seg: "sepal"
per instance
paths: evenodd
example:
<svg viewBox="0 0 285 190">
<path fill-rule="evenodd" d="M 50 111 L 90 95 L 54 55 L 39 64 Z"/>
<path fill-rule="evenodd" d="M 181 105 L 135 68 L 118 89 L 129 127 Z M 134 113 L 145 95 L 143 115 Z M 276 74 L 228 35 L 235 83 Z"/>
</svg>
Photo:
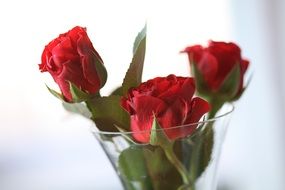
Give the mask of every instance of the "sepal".
<svg viewBox="0 0 285 190">
<path fill-rule="evenodd" d="M 52 95 L 64 102 L 66 102 L 66 100 L 65 100 L 63 95 L 60 93 L 50 88 L 46 85 L 47 88 Z"/>
<path fill-rule="evenodd" d="M 154 146 L 169 147 L 170 143 L 171 145 L 172 143 L 165 133 L 164 131 L 165 130 L 161 128 L 157 120 L 154 115 L 154 117 L 151 132 L 150 137 L 150 141 L 149 143 Z"/>
<path fill-rule="evenodd" d="M 97 54 L 93 52 L 94 56 L 93 57 L 96 69 L 100 82 L 100 87 L 102 88 L 105 84 L 107 80 L 107 79 L 108 76 L 107 71 L 100 56 L 96 55 Z"/>
<path fill-rule="evenodd" d="M 72 102 L 77 103 L 85 101 L 91 98 L 91 95 L 84 92 L 79 88 L 75 85 L 73 83 L 69 82 L 70 90 L 70 92 L 72 96 Z"/>
<path fill-rule="evenodd" d="M 203 77 L 202 73 L 199 70 L 196 63 L 194 61 L 191 65 L 192 74 L 195 79 L 195 83 L 198 94 L 199 94 L 207 99 L 207 97 L 210 97 L 211 96 L 211 92 L 206 82 Z"/>
<path fill-rule="evenodd" d="M 218 94 L 226 101 L 224 102 L 232 100 L 237 94 L 240 86 L 240 81 L 241 73 L 240 75 L 241 70 L 240 68 L 240 64 L 236 64 L 226 78 L 225 78 L 218 91 Z"/>
<path fill-rule="evenodd" d="M 240 98 L 243 94 L 244 92 L 248 87 L 251 82 L 253 75 L 251 74 L 245 86 L 246 87 L 244 87 L 239 91 L 241 92 L 237 92 L 239 93 L 231 100 L 233 102 L 239 100 L 237 99 L 241 99 Z"/>
</svg>

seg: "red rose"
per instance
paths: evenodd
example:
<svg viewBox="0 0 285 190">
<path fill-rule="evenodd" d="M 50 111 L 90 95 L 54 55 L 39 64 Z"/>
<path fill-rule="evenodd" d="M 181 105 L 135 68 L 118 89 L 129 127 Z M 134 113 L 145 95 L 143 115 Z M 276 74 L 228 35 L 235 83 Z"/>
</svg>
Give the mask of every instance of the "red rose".
<svg viewBox="0 0 285 190">
<path fill-rule="evenodd" d="M 210 107 L 206 101 L 198 97 L 192 98 L 195 91 L 194 79 L 187 77 L 177 77 L 174 75 L 170 75 L 167 77 L 157 77 L 141 84 L 138 87 L 130 89 L 126 97 L 122 98 L 121 103 L 122 107 L 130 114 L 131 120 L 131 129 L 134 133 L 133 137 L 138 141 L 144 143 L 148 143 L 150 139 L 150 133 L 135 133 L 142 131 L 151 130 L 154 117 L 155 116 L 158 122 L 163 129 L 198 122 L 205 113 L 209 111 Z M 183 130 L 178 128 L 175 130 L 165 130 L 166 135 L 171 139 L 175 139 L 189 135 L 194 131 L 197 125 L 187 127 L 183 127 Z"/>
<path fill-rule="evenodd" d="M 70 86 L 69 81 L 75 85 L 83 91 L 87 93 L 93 94 L 97 93 L 100 88 L 104 85 L 106 79 L 101 79 L 100 75 L 97 71 L 96 64 L 104 64 L 101 58 L 94 48 L 88 36 L 87 37 L 86 29 L 78 26 L 76 26 L 71 30 L 66 33 L 59 35 L 59 37 L 50 42 L 45 48 L 42 54 L 42 62 L 39 66 L 42 73 L 48 71 L 52 76 L 55 81 L 59 86 L 66 100 L 70 102 L 72 101 L 72 96 L 70 92 Z"/>
<path fill-rule="evenodd" d="M 242 92 L 243 86 L 243 77 L 249 65 L 249 61 L 242 58 L 240 48 L 236 44 L 232 43 L 218 42 L 210 41 L 208 47 L 203 47 L 200 45 L 191 46 L 186 48 L 184 52 L 188 53 L 189 60 L 191 64 L 195 64 L 197 69 L 202 76 L 203 80 L 206 84 L 206 86 L 202 87 L 205 90 L 212 93 L 219 93 L 220 90 L 225 81 L 231 72 L 235 67 L 238 64 L 240 78 L 232 85 L 237 87 L 237 93 L 233 95 L 232 99 L 237 96 Z"/>
</svg>

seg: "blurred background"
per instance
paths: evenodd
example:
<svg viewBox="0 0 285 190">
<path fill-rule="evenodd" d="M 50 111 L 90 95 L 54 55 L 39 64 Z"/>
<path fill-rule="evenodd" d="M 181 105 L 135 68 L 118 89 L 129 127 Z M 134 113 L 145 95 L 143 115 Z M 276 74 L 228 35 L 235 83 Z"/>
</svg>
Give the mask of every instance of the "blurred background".
<svg viewBox="0 0 285 190">
<path fill-rule="evenodd" d="M 253 79 L 241 100 L 237 102 L 236 107 L 224 145 L 219 169 L 219 190 L 285 190 L 284 146 L 285 142 L 285 95 L 285 0 L 211 0 L 135 1 L 87 0 L 77 1 L 71 0 L 27 1 L 11 0 L 0 2 L 0 66 L 0 190 L 35 190 L 120 189 L 119 181 L 98 144 L 90 132 L 91 123 L 79 116 L 71 115 L 64 110 L 58 100 L 47 92 L 45 83 L 57 90 L 57 88 L 49 74 L 41 74 L 38 69 L 43 49 L 48 42 L 76 25 L 85 26 L 94 46 L 102 57 L 109 74 L 108 82 L 103 89 L 103 94 L 107 94 L 114 88 L 120 84 L 131 59 L 133 41 L 137 33 L 147 21 L 148 29 L 146 62 L 143 78 L 146 80 L 158 75 L 163 76 L 173 73 L 184 76 L 189 76 L 187 57 L 178 53 L 188 45 L 198 44 L 206 44 L 209 39 L 235 42 L 240 45 L 244 57 L 250 59 L 251 63 L 248 75 L 253 74 Z"/>
</svg>

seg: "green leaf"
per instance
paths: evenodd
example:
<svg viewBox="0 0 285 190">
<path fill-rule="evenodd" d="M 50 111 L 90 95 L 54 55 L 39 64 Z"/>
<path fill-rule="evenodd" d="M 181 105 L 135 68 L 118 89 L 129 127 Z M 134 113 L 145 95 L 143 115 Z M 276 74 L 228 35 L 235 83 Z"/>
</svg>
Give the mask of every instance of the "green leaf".
<svg viewBox="0 0 285 190">
<path fill-rule="evenodd" d="M 209 164 L 212 156 L 212 152 L 214 140 L 213 122 L 208 122 L 210 123 L 207 123 L 204 130 L 202 130 L 200 134 L 193 137 L 195 138 L 191 139 L 193 143 L 192 145 L 190 165 L 190 175 L 192 180 L 195 181 L 199 177 L 200 177 L 205 170 Z"/>
<path fill-rule="evenodd" d="M 64 108 L 68 111 L 72 113 L 75 113 L 83 116 L 89 119 L 93 116 L 92 115 L 88 108 L 84 104 L 80 103 L 70 103 L 64 102 L 62 103 Z"/>
<path fill-rule="evenodd" d="M 142 75 L 144 63 L 145 54 L 146 44 L 146 24 L 142 31 L 138 34 L 135 40 L 133 50 L 133 56 L 132 61 L 126 74 L 122 85 L 122 95 L 126 94 L 128 92 L 129 88 L 138 86 L 141 83 L 142 79 Z"/>
<path fill-rule="evenodd" d="M 236 64 L 228 75 L 223 82 L 220 88 L 218 93 L 227 101 L 228 101 L 234 98 L 238 92 L 240 84 L 240 65 L 238 64 Z"/>
<path fill-rule="evenodd" d="M 153 187 L 153 189 L 158 189 L 156 190 L 165 189 L 177 189 L 182 183 L 182 181 L 180 175 L 175 168 L 169 161 L 166 156 L 163 149 L 161 147 L 155 146 L 157 147 L 145 148 L 144 147 L 144 152 L 146 163 L 147 169 L 148 167 L 148 172 L 152 181 Z"/>
<path fill-rule="evenodd" d="M 73 83 L 69 82 L 71 95 L 72 95 L 72 101 L 75 102 L 80 102 L 85 101 L 89 99 L 90 99 L 91 96 L 88 94 L 84 92 L 75 85 Z"/>
<path fill-rule="evenodd" d="M 122 91 L 122 87 L 119 87 L 117 88 L 111 92 L 111 95 L 121 95 L 122 96 L 123 95 Z"/>
<path fill-rule="evenodd" d="M 121 107 L 120 103 L 121 97 L 116 95 L 110 95 L 112 96 L 94 98 L 90 101 L 92 102 L 87 102 L 88 106 L 92 113 L 93 118 L 100 129 L 100 130 L 107 131 L 117 131 L 116 127 L 114 126 L 116 125 L 121 128 L 127 130 L 129 129 L 130 121 L 130 117 L 128 113 Z"/>
<path fill-rule="evenodd" d="M 145 159 L 146 157 L 148 168 L 153 171 L 149 173 L 153 173 L 152 174 L 158 173 L 162 175 L 168 171 L 171 167 L 172 166 L 165 155 L 164 151 L 161 147 L 155 146 L 157 147 L 151 147 L 155 150 L 148 149 L 144 149 Z M 157 175 L 159 174 L 155 174 Z"/>
<path fill-rule="evenodd" d="M 133 50 L 133 54 L 135 54 L 137 51 L 140 45 L 140 44 L 144 39 L 145 38 L 146 38 L 147 27 L 146 23 L 144 27 L 137 36 L 134 42 Z"/>
<path fill-rule="evenodd" d="M 57 98 L 64 102 L 65 102 L 64 98 L 62 94 L 57 92 L 54 90 L 50 88 L 46 85 L 46 86 L 50 93 L 56 97 Z"/>
<path fill-rule="evenodd" d="M 152 128 L 150 136 L 150 144 L 156 146 L 167 147 L 171 146 L 171 142 L 172 143 L 168 138 L 164 132 L 164 130 L 162 129 L 157 121 L 157 120 L 154 116 L 153 125 L 152 123 Z"/>
<path fill-rule="evenodd" d="M 120 173 L 124 180 L 128 190 L 147 190 L 152 189 L 151 182 L 148 175 L 147 168 L 145 164 L 144 155 L 142 146 L 132 146 L 127 149 L 126 149 L 120 154 L 118 162 L 118 166 Z"/>
</svg>

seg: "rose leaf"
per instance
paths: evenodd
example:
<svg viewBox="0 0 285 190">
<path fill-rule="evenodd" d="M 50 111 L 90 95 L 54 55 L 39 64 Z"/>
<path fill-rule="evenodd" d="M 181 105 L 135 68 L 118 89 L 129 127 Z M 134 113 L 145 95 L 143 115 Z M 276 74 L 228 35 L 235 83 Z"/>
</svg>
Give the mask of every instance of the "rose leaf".
<svg viewBox="0 0 285 190">
<path fill-rule="evenodd" d="M 147 168 L 145 162 L 143 150 L 143 147 L 139 146 L 132 146 L 126 149 L 120 154 L 118 162 L 118 167 L 121 175 L 124 180 L 125 184 L 129 190 L 133 190 L 140 189 L 145 190 L 152 189 L 151 181 L 147 172 Z"/>
<path fill-rule="evenodd" d="M 116 125 L 117 126 L 125 130 L 128 130 L 129 128 L 130 117 L 128 113 L 121 107 L 120 102 L 121 97 L 116 95 L 110 95 L 112 96 L 104 97 L 100 97 L 94 98 L 91 100 L 91 104 L 88 104 L 90 109 L 92 113 L 92 117 L 95 121 L 99 128 L 104 131 L 109 130 L 113 131 L 117 131 Z"/>
<path fill-rule="evenodd" d="M 145 26 L 142 30 L 137 36 L 134 43 L 133 52 L 133 57 L 128 70 L 125 76 L 122 86 L 122 95 L 126 94 L 129 89 L 129 88 L 138 86 L 141 82 L 145 56 L 146 42 L 146 31 L 147 29 L 146 24 Z"/>
<path fill-rule="evenodd" d="M 65 109 L 66 110 L 72 113 L 79 114 L 89 119 L 93 116 L 92 115 L 88 108 L 82 103 L 72 103 L 62 102 L 63 106 Z"/>
</svg>

